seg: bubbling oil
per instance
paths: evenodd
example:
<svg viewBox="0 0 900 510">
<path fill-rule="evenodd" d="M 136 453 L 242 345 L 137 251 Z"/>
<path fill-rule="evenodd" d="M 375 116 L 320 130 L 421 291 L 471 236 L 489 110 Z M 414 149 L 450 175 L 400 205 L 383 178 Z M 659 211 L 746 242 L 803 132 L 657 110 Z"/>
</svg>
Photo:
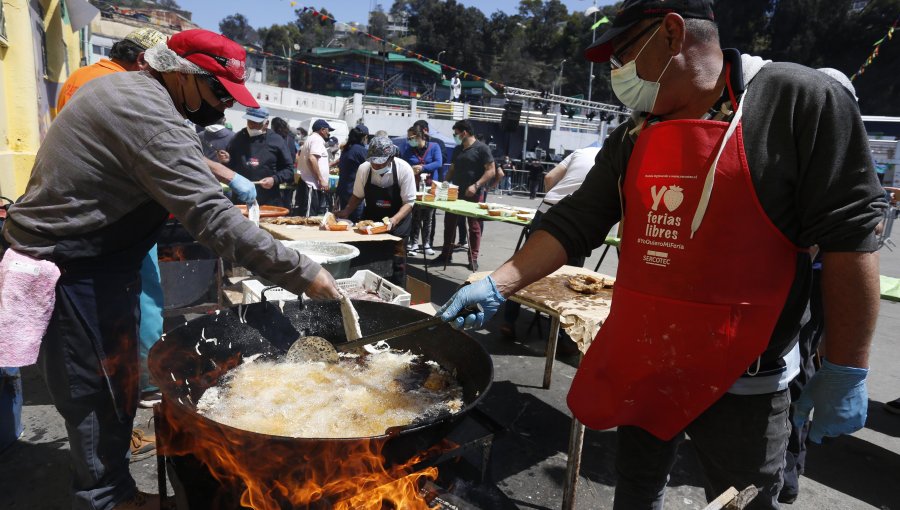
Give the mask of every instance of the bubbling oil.
<svg viewBox="0 0 900 510">
<path fill-rule="evenodd" d="M 301 438 L 348 438 L 381 435 L 390 427 L 404 426 L 462 410 L 462 388 L 452 374 L 434 363 L 407 352 L 385 351 L 358 357 L 344 357 L 336 364 L 315 362 L 258 361 L 242 364 L 228 373 L 220 384 L 207 390 L 196 406 L 199 413 L 217 422 L 241 429 L 264 434 Z"/>
</svg>

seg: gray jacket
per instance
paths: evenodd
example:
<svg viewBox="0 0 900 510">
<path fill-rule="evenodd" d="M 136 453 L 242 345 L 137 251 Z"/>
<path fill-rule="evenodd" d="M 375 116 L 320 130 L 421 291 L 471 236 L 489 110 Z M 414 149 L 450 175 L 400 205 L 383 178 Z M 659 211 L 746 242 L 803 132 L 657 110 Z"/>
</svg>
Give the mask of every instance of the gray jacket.
<svg viewBox="0 0 900 510">
<path fill-rule="evenodd" d="M 322 267 L 276 241 L 272 236 L 249 221 L 227 199 L 205 163 L 198 136 L 177 111 L 169 94 L 160 82 L 146 72 L 122 72 L 98 78 L 86 84 L 54 121 L 37 155 L 31 177 L 24 195 L 10 210 L 11 221 L 4 224 L 3 237 L 16 250 L 36 258 L 53 260 L 58 239 L 92 235 L 153 200 L 174 215 L 197 240 L 225 258 L 240 264 L 295 293 L 301 293 Z"/>
</svg>

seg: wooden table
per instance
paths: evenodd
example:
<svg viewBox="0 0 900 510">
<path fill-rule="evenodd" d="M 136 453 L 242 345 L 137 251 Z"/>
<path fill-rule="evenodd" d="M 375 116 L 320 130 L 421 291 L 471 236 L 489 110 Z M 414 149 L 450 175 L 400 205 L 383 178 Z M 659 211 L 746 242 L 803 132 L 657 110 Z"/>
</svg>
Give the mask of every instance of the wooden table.
<svg viewBox="0 0 900 510">
<path fill-rule="evenodd" d="M 555 358 L 561 315 L 582 305 L 585 298 L 573 296 L 571 300 L 567 300 L 565 292 L 560 294 L 557 299 L 546 299 L 548 282 L 559 286 L 559 280 L 570 275 L 585 274 L 600 277 L 604 276 L 589 270 L 573 266 L 563 266 L 557 271 L 517 292 L 508 299 L 547 314 L 552 320 L 545 356 L 546 360 L 543 383 L 543 388 L 548 389 L 551 383 L 552 367 Z M 571 422 L 562 508 L 568 510 L 574 509 L 577 482 L 580 469 L 585 431 L 585 426 L 574 417 Z M 611 302 L 613 293 L 611 289 L 589 297 Z M 487 277 L 491 272 L 479 272 L 470 276 L 468 281 L 473 282 Z M 593 312 L 594 316 L 604 321 L 608 315 L 610 307 L 606 306 L 606 314 Z M 586 345 L 578 345 L 582 352 L 586 352 Z M 579 364 L 584 355 L 579 354 Z M 604 310 L 601 306 L 598 310 Z"/>
<path fill-rule="evenodd" d="M 260 227 L 271 233 L 276 239 L 292 241 L 337 242 L 355 245 L 360 251 L 360 255 L 352 260 L 350 266 L 351 270 L 368 269 L 381 276 L 387 278 L 391 276 L 395 245 L 402 238 L 388 234 L 360 234 L 352 230 L 344 231 L 324 231 L 315 226 L 278 225 L 261 223 Z"/>
<path fill-rule="evenodd" d="M 515 224 L 527 228 L 531 221 L 526 221 L 520 220 L 514 216 L 490 216 L 487 209 L 483 209 L 479 207 L 477 202 L 470 202 L 465 200 L 445 201 L 434 201 L 415 201 L 416 207 L 426 207 L 447 212 L 451 214 L 483 220 Z M 426 281 L 429 279 L 427 254 L 423 251 L 423 262 L 426 275 Z M 472 259 L 471 246 L 470 242 L 468 253 L 470 261 Z M 520 239 L 524 236 L 525 229 L 523 227 L 523 234 Z M 467 223 L 465 228 L 469 229 Z"/>
<path fill-rule="evenodd" d="M 387 241 L 398 241 L 402 238 L 388 234 L 371 234 L 373 235 L 360 234 L 352 230 L 342 231 L 324 231 L 315 226 L 295 225 L 278 225 L 266 223 L 261 223 L 260 227 L 268 231 L 277 239 L 295 241 L 325 241 L 347 243 L 374 242 Z"/>
<path fill-rule="evenodd" d="M 416 206 L 422 206 L 442 210 L 449 213 L 457 215 L 491 221 L 496 221 L 516 224 L 522 226 L 528 225 L 531 221 L 526 221 L 520 220 L 514 216 L 490 216 L 487 209 L 480 208 L 476 202 L 470 202 L 462 199 L 454 201 L 416 201 Z M 509 209 L 515 209 L 515 207 L 510 206 Z"/>
<path fill-rule="evenodd" d="M 575 275 L 588 275 L 600 279 L 610 277 L 580 267 L 564 265 L 549 275 L 519 291 L 508 299 L 547 315 L 552 319 L 546 351 L 546 360 L 543 381 L 543 388 L 550 388 L 553 363 L 555 356 L 562 315 L 566 316 L 566 322 L 572 323 L 572 317 L 580 313 L 589 314 L 593 326 L 590 331 L 584 332 L 571 330 L 567 331 L 583 352 L 609 314 L 613 291 L 609 289 L 603 289 L 600 293 L 593 295 L 580 294 L 568 288 L 564 282 L 567 277 Z M 489 276 L 491 272 L 478 272 L 469 276 L 467 282 L 471 283 Z M 578 326 L 592 326 L 581 321 Z"/>
</svg>

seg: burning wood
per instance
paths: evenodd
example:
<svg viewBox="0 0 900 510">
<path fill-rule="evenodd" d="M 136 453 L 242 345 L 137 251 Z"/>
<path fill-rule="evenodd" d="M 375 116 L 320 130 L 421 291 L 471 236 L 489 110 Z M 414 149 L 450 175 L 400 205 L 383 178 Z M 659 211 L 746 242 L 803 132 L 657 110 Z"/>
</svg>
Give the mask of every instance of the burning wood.
<svg viewBox="0 0 900 510">
<path fill-rule="evenodd" d="M 278 443 L 259 441 L 259 435 L 221 425 L 185 411 L 182 407 L 171 405 L 164 399 L 160 412 L 166 424 L 157 430 L 158 444 L 161 454 L 168 456 L 192 455 L 206 465 L 212 475 L 222 486 L 223 491 L 238 491 L 241 506 L 258 510 L 278 510 L 285 508 L 323 507 L 347 510 L 380 510 L 384 508 L 431 509 L 420 494 L 420 484 L 437 478 L 437 468 L 414 471 L 415 467 L 425 457 L 434 454 L 434 448 L 398 465 L 388 466 L 383 455 L 386 439 L 312 441 L 303 443 L 287 440 Z"/>
</svg>

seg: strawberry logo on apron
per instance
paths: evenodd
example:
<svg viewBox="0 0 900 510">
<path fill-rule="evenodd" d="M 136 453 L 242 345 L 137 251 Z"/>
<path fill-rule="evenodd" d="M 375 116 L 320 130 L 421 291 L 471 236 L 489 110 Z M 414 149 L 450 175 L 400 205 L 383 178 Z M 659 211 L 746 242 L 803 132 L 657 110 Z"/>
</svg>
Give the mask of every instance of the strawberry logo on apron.
<svg viewBox="0 0 900 510">
<path fill-rule="evenodd" d="M 725 393 L 766 348 L 794 278 L 798 250 L 769 220 L 758 201 L 744 152 L 741 123 L 742 103 L 731 123 L 703 120 L 674 120 L 643 127 L 631 156 L 623 185 L 624 215 L 620 260 L 611 313 L 592 344 L 575 377 L 566 402 L 577 418 L 591 428 L 602 429 L 635 424 L 663 440 L 669 440 Z"/>
</svg>

